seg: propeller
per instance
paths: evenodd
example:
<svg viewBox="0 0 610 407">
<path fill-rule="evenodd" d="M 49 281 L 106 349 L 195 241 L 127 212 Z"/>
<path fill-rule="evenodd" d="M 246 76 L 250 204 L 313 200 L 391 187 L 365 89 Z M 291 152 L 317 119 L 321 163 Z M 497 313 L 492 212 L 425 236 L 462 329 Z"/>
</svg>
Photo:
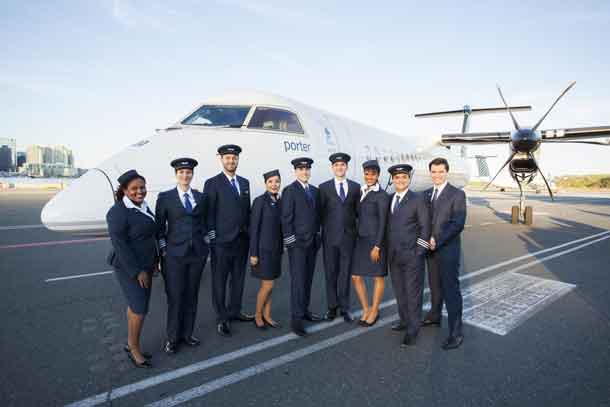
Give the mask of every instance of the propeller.
<svg viewBox="0 0 610 407">
<path fill-rule="evenodd" d="M 552 200 L 553 202 L 554 200 L 554 196 L 551 188 L 547 180 L 539 166 L 533 154 L 530 153 L 529 156 L 533 161 L 546 186 Z"/>
<path fill-rule="evenodd" d="M 520 128 L 517 121 L 512 112 L 504 97 L 500 87 L 501 86 L 497 85 L 497 89 L 502 100 L 513 122 L 516 131 L 520 130 Z"/>
<path fill-rule="evenodd" d="M 568 86 L 559 96 L 546 112 L 536 124 L 532 129 L 532 131 L 536 131 L 543 121 L 558 102 L 576 83 L 576 81 L 572 81 Z"/>
<path fill-rule="evenodd" d="M 500 169 L 487 185 L 484 187 L 483 191 L 487 190 L 487 189 L 493 182 L 502 171 L 512 160 L 517 153 L 516 151 L 514 152 L 513 152 L 503 165 L 502 165 Z"/>
</svg>

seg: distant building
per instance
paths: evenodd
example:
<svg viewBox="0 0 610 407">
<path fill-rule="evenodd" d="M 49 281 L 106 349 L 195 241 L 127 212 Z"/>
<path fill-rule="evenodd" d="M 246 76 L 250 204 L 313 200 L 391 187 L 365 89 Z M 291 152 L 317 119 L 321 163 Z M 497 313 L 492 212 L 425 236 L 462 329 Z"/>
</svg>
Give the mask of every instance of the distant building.
<svg viewBox="0 0 610 407">
<path fill-rule="evenodd" d="M 18 171 L 26 162 L 26 153 L 21 151 L 18 151 L 17 154 L 17 158 L 16 165 Z"/>
<path fill-rule="evenodd" d="M 0 171 L 15 171 L 17 162 L 16 140 L 11 138 L 0 138 Z"/>
<path fill-rule="evenodd" d="M 73 177 L 79 173 L 74 166 L 74 156 L 71 150 L 63 146 L 57 146 L 51 147 L 36 145 L 31 145 L 26 150 L 26 161 L 21 172 L 33 177 Z"/>
</svg>

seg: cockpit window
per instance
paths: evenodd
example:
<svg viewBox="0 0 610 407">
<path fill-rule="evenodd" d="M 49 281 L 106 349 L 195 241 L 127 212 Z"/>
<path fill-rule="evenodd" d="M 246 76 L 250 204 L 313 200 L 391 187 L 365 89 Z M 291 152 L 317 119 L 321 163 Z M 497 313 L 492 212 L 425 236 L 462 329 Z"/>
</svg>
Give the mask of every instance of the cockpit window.
<svg viewBox="0 0 610 407">
<path fill-rule="evenodd" d="M 248 128 L 270 130 L 297 133 L 304 133 L 303 129 L 296 115 L 289 111 L 275 108 L 263 107 L 257 107 L 248 124 Z"/>
<path fill-rule="evenodd" d="M 183 125 L 190 125 L 209 126 L 214 127 L 218 126 L 237 127 L 241 127 L 251 107 L 249 106 L 228 106 L 206 105 L 201 107 L 184 120 L 182 122 Z"/>
</svg>

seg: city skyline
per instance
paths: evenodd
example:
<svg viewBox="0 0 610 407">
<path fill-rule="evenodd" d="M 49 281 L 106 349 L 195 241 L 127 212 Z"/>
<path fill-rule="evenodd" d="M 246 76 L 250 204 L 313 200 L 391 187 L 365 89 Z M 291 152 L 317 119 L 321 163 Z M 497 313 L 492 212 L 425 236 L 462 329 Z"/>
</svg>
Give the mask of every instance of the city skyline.
<svg viewBox="0 0 610 407">
<path fill-rule="evenodd" d="M 204 99 L 234 88 L 250 88 L 273 92 L 400 135 L 421 134 L 433 136 L 460 129 L 460 119 L 414 120 L 414 113 L 459 108 L 467 103 L 474 107 L 501 106 L 495 85 L 500 83 L 510 104 L 533 104 L 533 111 L 518 114 L 519 122 L 534 124 L 563 88 L 572 80 L 579 82 L 545 121 L 545 128 L 605 125 L 610 123 L 610 82 L 607 69 L 610 63 L 603 39 L 610 36 L 610 6 L 607 2 L 593 1 L 562 5 L 546 1 L 526 6 L 512 4 L 501 8 L 488 4 L 441 3 L 434 5 L 393 1 L 381 7 L 354 3 L 348 8 L 316 1 L 291 8 L 278 1 L 213 0 L 205 3 L 186 1 L 174 3 L 104 0 L 84 3 L 60 2 L 52 7 L 42 3 L 13 3 L 2 5 L 0 39 L 14 45 L 7 52 L 7 63 L 0 70 L 0 86 L 5 94 L 0 103 L 6 115 L 5 130 L 27 145 L 36 142 L 71 145 L 82 167 L 92 167 L 122 149 L 152 135 L 155 128 L 168 127 L 190 111 Z M 606 148 L 587 145 L 543 146 L 540 165 L 551 175 L 610 172 Z M 473 118 L 471 131 L 509 130 L 511 124 L 507 114 Z M 492 173 L 506 157 L 507 146 L 469 148 L 469 155 L 496 155 L 489 161 Z"/>
</svg>

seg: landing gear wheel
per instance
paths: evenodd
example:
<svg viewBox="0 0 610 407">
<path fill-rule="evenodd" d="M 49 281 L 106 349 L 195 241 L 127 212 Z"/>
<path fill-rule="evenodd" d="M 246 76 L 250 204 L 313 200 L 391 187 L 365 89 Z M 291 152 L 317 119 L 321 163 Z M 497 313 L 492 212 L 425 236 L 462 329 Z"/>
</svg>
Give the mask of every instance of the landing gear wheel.
<svg viewBox="0 0 610 407">
<path fill-rule="evenodd" d="M 524 214 L 525 224 L 529 226 L 532 225 L 533 221 L 533 210 L 532 206 L 527 206 L 526 205 Z"/>
<path fill-rule="evenodd" d="M 515 205 L 516 206 L 512 206 L 511 213 L 511 223 L 514 224 L 518 224 L 520 215 L 519 212 L 519 206 Z"/>
</svg>

